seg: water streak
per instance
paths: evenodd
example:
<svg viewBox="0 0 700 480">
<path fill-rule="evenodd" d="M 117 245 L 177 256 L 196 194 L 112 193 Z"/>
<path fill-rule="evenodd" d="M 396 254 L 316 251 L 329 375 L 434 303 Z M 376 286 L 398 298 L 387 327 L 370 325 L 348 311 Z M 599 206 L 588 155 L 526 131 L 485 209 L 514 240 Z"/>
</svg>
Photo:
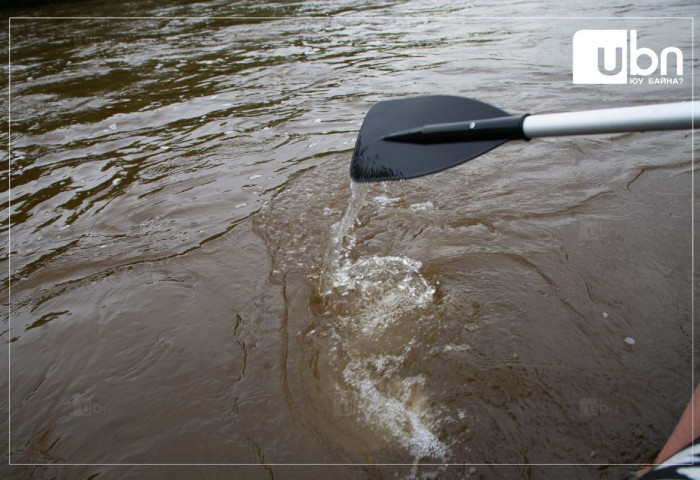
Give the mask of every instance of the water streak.
<svg viewBox="0 0 700 480">
<path fill-rule="evenodd" d="M 365 201 L 369 185 L 368 183 L 363 183 L 351 182 L 351 197 L 347 208 L 339 223 L 333 226 L 333 235 L 325 252 L 320 283 L 320 292 L 323 297 L 326 297 L 332 293 L 334 287 L 337 283 L 337 275 L 341 270 L 341 261 L 346 260 L 349 253 L 355 242 L 354 237 L 349 236 L 349 232 L 355 221 Z M 346 236 L 348 242 L 346 246 Z"/>
</svg>

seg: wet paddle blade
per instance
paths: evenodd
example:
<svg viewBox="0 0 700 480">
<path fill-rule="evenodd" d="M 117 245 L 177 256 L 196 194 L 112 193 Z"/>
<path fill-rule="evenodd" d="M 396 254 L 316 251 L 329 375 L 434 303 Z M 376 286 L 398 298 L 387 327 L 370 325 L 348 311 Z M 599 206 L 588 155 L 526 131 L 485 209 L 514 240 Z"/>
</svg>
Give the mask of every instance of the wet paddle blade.
<svg viewBox="0 0 700 480">
<path fill-rule="evenodd" d="M 421 127 L 428 124 L 469 121 L 508 116 L 507 112 L 479 101 L 461 97 L 441 95 L 383 101 L 375 104 L 368 112 L 361 127 L 351 162 L 350 173 L 354 181 L 363 182 L 406 179 L 434 173 L 457 165 L 479 156 L 508 141 L 504 139 L 424 144 L 395 142 L 383 138 L 392 133 Z"/>
</svg>

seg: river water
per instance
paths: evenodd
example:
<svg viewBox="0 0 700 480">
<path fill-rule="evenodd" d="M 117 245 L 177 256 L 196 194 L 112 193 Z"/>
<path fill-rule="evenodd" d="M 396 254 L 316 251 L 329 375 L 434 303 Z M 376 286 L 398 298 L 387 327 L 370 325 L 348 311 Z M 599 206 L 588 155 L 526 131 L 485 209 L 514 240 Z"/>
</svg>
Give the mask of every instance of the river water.
<svg viewBox="0 0 700 480">
<path fill-rule="evenodd" d="M 366 111 L 379 100 L 429 94 L 450 94 L 476 98 L 513 113 L 544 113 L 691 99 L 692 2 L 554 4 L 545 12 L 535 3 L 512 0 L 497 6 L 467 2 L 163 2 L 69 2 L 13 12 L 10 83 L 3 86 L 11 121 L 2 188 L 11 183 L 2 236 L 9 278 L 4 281 L 9 395 L 0 401 L 9 413 L 9 445 L 10 475 L 20 478 L 623 478 L 655 456 L 692 393 L 692 214 L 693 140 L 689 131 L 514 141 L 454 169 L 410 181 L 352 185 L 348 173 L 354 143 Z M 574 85 L 571 79 L 573 34 L 580 29 L 635 29 L 639 45 L 659 51 L 673 45 L 685 54 L 680 84 Z"/>
</svg>

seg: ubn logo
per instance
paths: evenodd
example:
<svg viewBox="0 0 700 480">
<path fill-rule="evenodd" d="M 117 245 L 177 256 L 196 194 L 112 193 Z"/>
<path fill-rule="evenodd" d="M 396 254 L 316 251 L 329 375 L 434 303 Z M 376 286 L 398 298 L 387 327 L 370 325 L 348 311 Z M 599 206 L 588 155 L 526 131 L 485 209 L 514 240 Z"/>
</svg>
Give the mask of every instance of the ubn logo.
<svg viewBox="0 0 700 480">
<path fill-rule="evenodd" d="M 660 75 L 664 76 L 668 75 L 668 68 L 669 58 L 673 53 L 677 76 L 683 76 L 683 55 L 680 49 L 675 47 L 664 48 L 658 56 L 651 48 L 637 48 L 637 30 L 629 30 L 629 46 L 628 44 L 628 30 L 578 30 L 573 37 L 573 84 L 627 84 L 630 76 L 648 76 L 660 70 Z M 641 62 L 649 66 L 640 66 L 640 61 L 642 57 L 648 57 Z M 641 83 L 641 81 L 634 81 L 631 83 Z"/>
</svg>

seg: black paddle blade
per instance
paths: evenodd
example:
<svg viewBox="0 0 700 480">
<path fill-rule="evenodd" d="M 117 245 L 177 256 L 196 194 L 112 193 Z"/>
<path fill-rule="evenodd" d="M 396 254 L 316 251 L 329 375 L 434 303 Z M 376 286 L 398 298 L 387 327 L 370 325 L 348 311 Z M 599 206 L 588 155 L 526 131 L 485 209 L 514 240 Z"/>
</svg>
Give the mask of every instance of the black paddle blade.
<svg viewBox="0 0 700 480">
<path fill-rule="evenodd" d="M 366 115 L 358 136 L 350 167 L 350 174 L 353 181 L 362 182 L 407 179 L 434 173 L 457 165 L 481 155 L 506 142 L 506 139 L 428 144 L 404 143 L 382 139 L 388 134 L 431 124 L 478 120 L 508 116 L 509 114 L 497 108 L 479 101 L 461 97 L 441 95 L 383 101 L 375 104 Z"/>
</svg>

